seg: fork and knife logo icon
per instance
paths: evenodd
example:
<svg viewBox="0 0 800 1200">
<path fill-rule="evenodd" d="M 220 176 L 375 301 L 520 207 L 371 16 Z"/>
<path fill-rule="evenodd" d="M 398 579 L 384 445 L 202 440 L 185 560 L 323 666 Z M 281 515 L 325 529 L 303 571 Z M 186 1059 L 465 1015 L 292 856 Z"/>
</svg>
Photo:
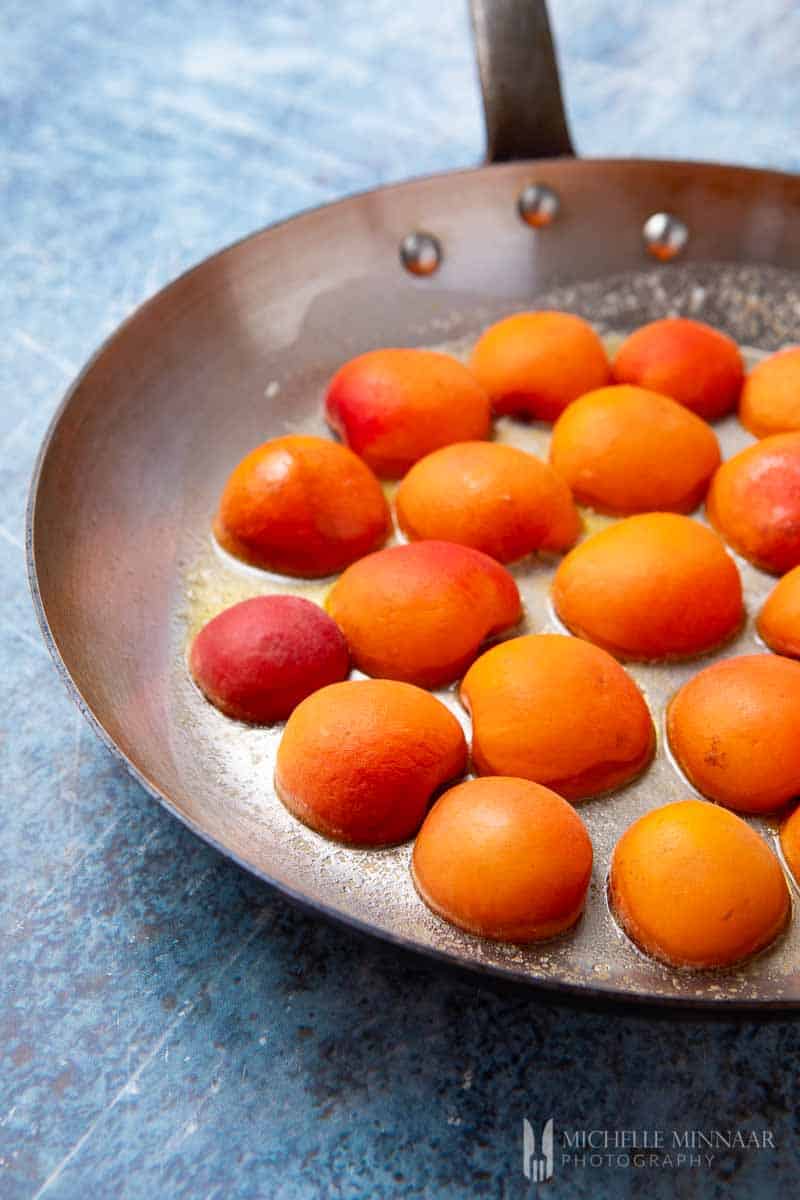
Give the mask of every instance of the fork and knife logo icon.
<svg viewBox="0 0 800 1200">
<path fill-rule="evenodd" d="M 523 1171 L 526 1178 L 533 1182 L 543 1182 L 552 1178 L 553 1172 L 553 1159 L 554 1121 L 551 1117 L 544 1125 L 541 1132 L 540 1151 L 537 1155 L 536 1142 L 536 1135 L 530 1121 L 524 1117 L 523 1122 Z"/>
</svg>

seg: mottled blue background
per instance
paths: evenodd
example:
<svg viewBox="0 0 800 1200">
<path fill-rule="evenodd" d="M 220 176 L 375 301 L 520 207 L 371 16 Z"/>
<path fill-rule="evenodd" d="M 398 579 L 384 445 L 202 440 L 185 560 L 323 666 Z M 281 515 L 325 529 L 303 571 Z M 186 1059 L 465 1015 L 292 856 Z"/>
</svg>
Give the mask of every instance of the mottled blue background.
<svg viewBox="0 0 800 1200">
<path fill-rule="evenodd" d="M 561 1171 L 548 1194 L 563 1196 L 789 1196 L 800 1186 L 797 1071 L 800 1031 L 794 1018 L 713 1021 L 565 1007 L 550 1000 L 501 993 L 302 916 L 189 835 L 120 770 L 72 708 L 40 642 L 23 576 L 23 508 L 33 457 L 60 394 L 88 354 L 138 301 L 211 250 L 296 209 L 387 180 L 476 162 L 482 154 L 481 116 L 466 13 L 461 0 L 266 0 L 262 3 L 172 0 L 136 6 L 116 0 L 4 0 L 0 44 L 0 315 L 1 652 L 3 817 L 0 832 L 0 1014 L 3 1061 L 0 1089 L 0 1197 L 16 1198 L 445 1197 L 522 1195 L 522 1115 L 567 1126 L 766 1126 L 774 1132 L 776 1151 L 720 1156 L 713 1171 Z M 798 168 L 800 8 L 794 0 L 727 1 L 559 0 L 553 7 L 575 137 L 583 152 L 703 157 Z"/>
</svg>

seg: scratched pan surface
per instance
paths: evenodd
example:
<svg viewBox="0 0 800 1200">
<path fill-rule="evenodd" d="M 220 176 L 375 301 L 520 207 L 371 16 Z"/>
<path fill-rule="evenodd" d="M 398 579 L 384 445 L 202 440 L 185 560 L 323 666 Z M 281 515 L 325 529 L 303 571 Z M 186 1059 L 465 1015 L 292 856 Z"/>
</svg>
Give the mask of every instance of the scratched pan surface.
<svg viewBox="0 0 800 1200">
<path fill-rule="evenodd" d="M 580 805 L 597 853 L 586 913 L 573 933 L 541 947 L 503 946 L 462 934 L 429 913 L 415 896 L 408 874 L 409 846 L 378 852 L 349 850 L 320 839 L 289 816 L 275 797 L 271 777 L 279 731 L 247 729 L 221 716 L 201 699 L 186 675 L 186 640 L 202 621 L 238 597 L 285 588 L 286 582 L 240 567 L 213 550 L 208 526 L 221 488 L 233 464 L 254 444 L 291 430 L 325 432 L 319 410 L 326 381 L 343 359 L 380 344 L 449 345 L 461 353 L 485 324 L 517 308 L 554 305 L 584 314 L 609 336 L 661 315 L 678 312 L 711 321 L 761 353 L 800 337 L 800 179 L 777 174 L 694 164 L 554 160 L 498 166 L 393 187 L 310 213 L 242 242 L 189 272 L 140 309 L 100 351 L 67 395 L 44 444 L 32 489 L 28 532 L 31 581 L 43 631 L 68 686 L 90 721 L 153 795 L 195 831 L 237 862 L 307 905 L 389 940 L 486 972 L 550 988 L 623 999 L 717 1005 L 792 1006 L 800 1002 L 800 922 L 764 955 L 731 972 L 691 973 L 671 970 L 645 959 L 616 928 L 605 903 L 605 881 L 611 847 L 621 831 L 643 811 L 690 791 L 664 753 L 662 723 L 664 700 L 701 664 L 633 668 L 660 729 L 658 758 L 640 781 L 616 794 Z M 642 250 L 641 225 L 649 213 L 667 208 L 686 220 L 692 236 L 680 265 L 656 265 Z M 556 629 L 546 598 L 552 565 L 531 560 L 513 568 L 525 600 L 527 629 Z M 401 268 L 396 248 L 405 234 L 420 227 L 432 230 L 443 244 L 443 265 L 428 279 L 413 278 Z M 532 178 L 546 181 L 563 199 L 560 220 L 538 233 L 518 220 L 515 197 Z M 757 649 L 752 620 L 772 581 L 743 563 L 748 625 L 725 655 Z M 502 421 L 497 437 L 544 450 L 546 431 Z M 732 419 L 718 428 L 727 455 L 749 440 Z M 293 584 L 292 589 L 321 600 L 326 586 Z"/>
</svg>

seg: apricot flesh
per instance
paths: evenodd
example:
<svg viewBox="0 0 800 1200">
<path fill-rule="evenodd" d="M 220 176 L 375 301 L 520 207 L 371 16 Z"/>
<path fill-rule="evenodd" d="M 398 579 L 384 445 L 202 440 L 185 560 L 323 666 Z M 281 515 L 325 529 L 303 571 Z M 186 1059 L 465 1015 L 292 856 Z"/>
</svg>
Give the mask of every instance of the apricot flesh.
<svg viewBox="0 0 800 1200">
<path fill-rule="evenodd" d="M 774 653 L 793 658 L 800 658 L 800 565 L 790 571 L 779 580 L 768 597 L 757 619 L 757 630 L 760 636 Z"/>
<path fill-rule="evenodd" d="M 507 775 L 528 779 L 551 788 L 569 800 L 579 800 L 621 786 L 642 772 L 654 754 L 655 736 L 651 717 L 638 687 L 621 666 L 607 652 L 580 640 L 560 635 L 543 634 L 510 639 L 488 650 L 474 663 L 461 683 L 460 696 L 473 721 L 472 761 L 480 775 Z"/>
<path fill-rule="evenodd" d="M 355 666 L 368 675 L 401 680 L 434 689 L 459 677 L 488 637 L 516 624 L 521 616 L 521 602 L 516 583 L 504 567 L 480 551 L 448 542 L 431 540 L 390 547 L 361 559 L 346 570 L 332 588 L 325 607 L 346 635 Z"/>
<path fill-rule="evenodd" d="M 357 680 L 333 684 L 312 694 L 297 707 L 288 720 L 278 749 L 275 778 L 276 792 L 286 807 L 307 826 L 330 838 L 357 846 L 394 845 L 411 837 L 419 827 L 434 791 L 465 771 L 467 759 L 466 743 L 459 722 L 439 700 L 421 689 L 405 683 L 385 680 Z"/>
<path fill-rule="evenodd" d="M 780 842 L 782 853 L 796 885 L 800 887 L 800 807 L 794 809 L 790 816 L 783 824 L 780 831 Z"/>
<path fill-rule="evenodd" d="M 768 654 L 733 657 L 710 665 L 686 683 L 677 693 L 668 707 L 667 730 L 672 752 L 692 784 L 704 795 L 738 812 L 755 813 L 775 811 L 800 792 L 800 663 Z"/>
<path fill-rule="evenodd" d="M 582 525 L 567 484 L 549 465 L 515 447 L 491 442 L 464 442 L 445 447 L 417 462 L 402 482 L 395 500 L 400 527 L 411 540 L 438 539 L 469 546 L 503 562 L 514 561 L 534 551 L 562 552 L 577 540 Z"/>
<path fill-rule="evenodd" d="M 714 532 L 685 516 L 668 513 L 651 513 L 628 517 L 586 539 L 563 559 L 553 580 L 552 597 L 556 612 L 565 625 L 574 633 L 625 659 L 652 661 L 690 657 L 713 649 L 731 637 L 739 629 L 744 615 L 741 583 L 737 567 Z"/>
<path fill-rule="evenodd" d="M 557 311 L 537 311 L 512 315 L 494 324 L 485 331 L 474 347 L 470 362 L 471 369 L 488 393 L 497 415 L 518 415 L 553 422 L 567 406 L 582 394 L 605 385 L 610 379 L 610 369 L 602 341 L 589 324 L 577 315 Z"/>
<path fill-rule="evenodd" d="M 390 528 L 390 514 L 380 484 L 367 466 L 346 447 L 318 437 L 291 435 L 271 440 L 251 452 L 238 464 L 226 483 L 214 524 L 214 534 L 225 551 L 249 564 L 285 574 L 309 578 L 330 575 L 385 542 Z"/>
<path fill-rule="evenodd" d="M 493 777 L 465 782 L 445 792 L 432 806 L 415 841 L 411 873 L 417 891 L 427 906 L 447 921 L 471 933 L 497 940 L 524 943 L 550 938 L 573 926 L 582 911 L 592 870 L 592 844 L 583 822 L 571 806 L 553 791 L 521 778 Z"/>
<path fill-rule="evenodd" d="M 733 549 L 762 569 L 775 574 L 782 574 L 800 564 L 800 432 L 770 436 L 743 450 L 722 464 L 712 480 L 707 499 L 707 514 L 710 521 Z"/>
<path fill-rule="evenodd" d="M 646 953 L 671 965 L 698 969 L 729 966 L 752 955 L 770 944 L 786 924 L 790 914 L 789 890 L 777 859 L 766 843 L 744 820 L 726 809 L 702 800 L 681 800 L 647 812 L 622 834 L 613 852 L 609 885 L 611 905 L 627 934 Z"/>
<path fill-rule="evenodd" d="M 763 360 L 752 369 L 745 382 L 740 399 L 739 416 L 741 422 L 752 434 L 759 438 L 785 432 L 800 431 L 800 347 L 793 347 L 778 352 Z"/>
<path fill-rule="evenodd" d="M 645 325 L 630 335 L 618 350 L 613 363 L 613 378 L 618 383 L 631 384 L 665 394 L 706 420 L 715 420 L 729 413 L 737 404 L 744 376 L 744 368 L 739 348 L 732 339 L 703 322 L 685 318 L 665 318 Z"/>
<path fill-rule="evenodd" d="M 229 607 L 206 624 L 193 640 L 189 655 L 190 672 L 207 699 L 228 716 L 253 724 L 269 724 L 286 719 L 299 702 L 317 689 L 345 678 L 349 671 L 349 652 L 344 637 L 335 623 L 315 604 L 303 598 L 287 595 L 273 595 L 249 599 Z"/>
<path fill-rule="evenodd" d="M 721 459 L 717 438 L 707 423 L 668 397 L 639 387 L 616 385 L 590 392 L 569 406 L 555 424 L 550 449 L 550 463 L 565 480 L 578 501 L 608 514 L 625 515 L 658 510 L 688 513 L 698 506 Z"/>
<path fill-rule="evenodd" d="M 332 379 L 326 395 L 326 413 L 329 424 L 358 455 L 382 478 L 400 478 L 417 459 L 451 442 L 487 438 L 490 426 L 490 405 L 485 390 L 465 366 L 451 356 L 433 351 L 413 349 L 376 349 L 347 362 Z"/>
</svg>

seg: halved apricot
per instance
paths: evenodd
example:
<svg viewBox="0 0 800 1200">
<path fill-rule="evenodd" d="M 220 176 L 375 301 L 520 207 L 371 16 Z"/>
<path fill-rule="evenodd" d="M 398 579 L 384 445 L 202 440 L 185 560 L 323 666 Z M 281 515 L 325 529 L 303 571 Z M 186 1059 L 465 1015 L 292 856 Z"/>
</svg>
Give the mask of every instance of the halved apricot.
<svg viewBox="0 0 800 1200">
<path fill-rule="evenodd" d="M 629 336 L 618 351 L 613 363 L 613 377 L 616 382 L 631 384 L 668 395 L 706 420 L 714 420 L 728 414 L 737 403 L 744 376 L 742 358 L 736 342 L 705 323 L 685 318 L 665 318 L 645 325 Z"/>
<path fill-rule="evenodd" d="M 429 812 L 415 841 L 411 874 L 417 890 L 429 908 L 449 922 L 476 935 L 509 942 L 531 942 L 552 937 L 575 924 L 583 907 L 592 869 L 592 844 L 583 822 L 571 806 L 556 793 L 527 780 L 503 777 L 466 781 L 443 794 Z"/>
<path fill-rule="evenodd" d="M 355 680 L 334 684 L 316 692 L 301 703 L 289 718 L 278 749 L 275 778 L 276 792 L 289 810 L 308 826 L 327 837 L 353 845 L 376 846 L 395 844 L 410 838 L 420 826 L 432 794 L 448 781 L 464 773 L 467 760 L 466 743 L 459 722 L 441 702 L 422 689 L 403 683 L 385 680 Z"/>
<path fill-rule="evenodd" d="M 472 758 L 475 769 L 482 775 L 506 775 L 525 778 L 550 787 L 569 800 L 577 800 L 621 786 L 641 773 L 653 755 L 655 744 L 654 726 L 644 700 L 634 681 L 608 653 L 583 641 L 560 635 L 529 635 L 500 643 L 483 654 L 472 666 L 461 683 L 460 696 L 473 718 Z"/>
<path fill-rule="evenodd" d="M 731 547 L 762 569 L 775 574 L 782 574 L 800 564 L 800 432 L 770 436 L 741 451 L 722 464 L 712 480 L 707 497 L 707 514 L 710 521 Z"/>
<path fill-rule="evenodd" d="M 649 811 L 624 832 L 614 849 L 609 882 L 610 901 L 620 922 L 633 941 L 647 953 L 671 965 L 702 968 L 729 966 L 750 956 L 770 944 L 787 923 L 791 911 L 788 888 L 776 856 L 761 837 L 742 819 L 729 811 L 705 801 L 686 799 Z"/>
<path fill-rule="evenodd" d="M 558 616 L 570 630 L 623 658 L 646 661 L 684 658 L 706 652 L 726 641 L 738 630 L 744 617 L 739 572 L 718 537 L 709 529 L 687 517 L 668 513 L 652 513 L 629 517 L 591 536 L 565 556 L 556 573 L 551 591 Z"/>
<path fill-rule="evenodd" d="M 779 580 L 768 597 L 757 619 L 757 629 L 760 636 L 773 652 L 792 658 L 800 658 L 800 566 L 794 568 Z"/>
<path fill-rule="evenodd" d="M 780 843 L 784 858 L 797 886 L 800 886 L 800 806 L 795 809 L 783 824 L 780 831 Z"/>
<path fill-rule="evenodd" d="M 688 513 L 698 506 L 721 459 L 717 438 L 707 423 L 668 397 L 637 387 L 619 384 L 588 393 L 569 406 L 555 424 L 550 449 L 550 461 L 569 486 L 577 500 L 605 513 L 624 515 L 658 510 Z"/>
<path fill-rule="evenodd" d="M 334 376 L 326 395 L 326 411 L 329 424 L 382 478 L 400 478 L 416 460 L 451 442 L 487 438 L 490 426 L 490 403 L 484 388 L 465 366 L 451 356 L 436 351 L 413 349 L 376 349 L 347 362 Z"/>
<path fill-rule="evenodd" d="M 503 562 L 511 562 L 534 551 L 562 552 L 576 541 L 582 525 L 568 487 L 554 470 L 532 455 L 509 445 L 486 442 L 463 442 L 440 449 L 414 465 L 401 484 L 396 497 L 396 509 L 401 530 L 412 540 L 438 539 L 473 547 Z"/>
<path fill-rule="evenodd" d="M 189 655 L 190 672 L 208 700 L 227 715 L 249 723 L 268 724 L 286 719 L 299 702 L 317 689 L 344 679 L 349 672 L 349 654 L 346 642 L 336 623 L 317 605 L 301 597 L 286 595 L 255 597 L 231 606 L 209 621 L 193 640 Z"/>
<path fill-rule="evenodd" d="M 380 484 L 365 463 L 343 445 L 313 436 L 290 435 L 267 442 L 250 453 L 240 462 L 227 481 L 214 524 L 216 539 L 227 552 L 252 565 L 294 576 L 313 578 L 332 574 L 383 543 L 390 529 L 390 514 Z"/>
<path fill-rule="evenodd" d="M 438 687 L 459 677 L 487 638 L 517 623 L 522 615 L 518 588 L 507 570 L 490 557 L 468 547 L 432 540 L 391 547 L 368 556 L 348 568 L 329 592 L 326 609 L 345 633 L 355 665 L 366 674 L 410 682 L 426 687 Z"/>
<path fill-rule="evenodd" d="M 741 813 L 772 812 L 800 793 L 800 663 L 768 654 L 733 657 L 709 666 L 684 684 L 668 706 L 667 730 L 671 749 L 692 784 L 704 795 Z"/>
<path fill-rule="evenodd" d="M 784 432 L 800 431 L 800 347 L 793 347 L 778 352 L 763 360 L 753 368 L 745 381 L 740 400 L 739 417 L 742 423 L 751 433 L 760 438 Z"/>
<path fill-rule="evenodd" d="M 517 415 L 549 421 L 554 421 L 568 405 L 582 394 L 605 385 L 610 380 L 610 368 L 602 341 L 588 323 L 578 316 L 559 311 L 537 311 L 512 315 L 496 323 L 485 331 L 475 346 L 470 361 L 472 371 L 489 394 L 495 413 Z"/>
</svg>

